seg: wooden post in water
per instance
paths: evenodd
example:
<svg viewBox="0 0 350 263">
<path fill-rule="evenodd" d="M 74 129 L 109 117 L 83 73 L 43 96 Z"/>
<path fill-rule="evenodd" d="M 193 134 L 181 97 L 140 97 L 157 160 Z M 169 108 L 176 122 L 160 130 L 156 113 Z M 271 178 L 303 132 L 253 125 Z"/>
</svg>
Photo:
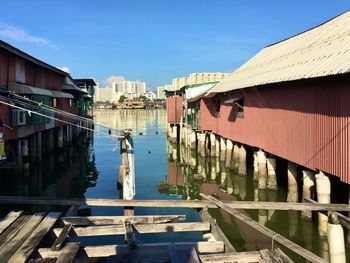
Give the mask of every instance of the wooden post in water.
<svg viewBox="0 0 350 263">
<path fill-rule="evenodd" d="M 134 150 L 132 137 L 128 131 L 124 131 L 124 136 L 126 137 L 121 140 L 122 167 L 121 169 L 123 176 L 123 180 L 122 184 L 123 188 L 122 190 L 123 196 L 122 196 L 124 200 L 133 200 L 135 193 L 135 184 L 134 161 Z M 134 216 L 134 211 L 133 207 L 124 207 L 124 216 Z"/>
</svg>

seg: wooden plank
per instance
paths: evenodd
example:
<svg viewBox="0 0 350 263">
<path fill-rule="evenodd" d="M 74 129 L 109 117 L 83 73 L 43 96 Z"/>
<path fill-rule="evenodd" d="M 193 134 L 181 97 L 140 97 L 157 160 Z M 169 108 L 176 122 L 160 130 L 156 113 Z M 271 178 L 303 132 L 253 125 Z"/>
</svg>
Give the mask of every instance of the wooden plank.
<svg viewBox="0 0 350 263">
<path fill-rule="evenodd" d="M 268 228 L 258 223 L 252 219 L 248 216 L 235 209 L 234 209 L 220 201 L 212 197 L 201 194 L 202 197 L 228 212 L 232 215 L 237 219 L 249 225 L 258 231 L 269 237 L 274 239 L 274 241 L 286 247 L 295 253 L 299 255 L 312 262 L 319 263 L 323 262 L 327 262 L 327 261 L 300 246 L 286 238 Z"/>
<path fill-rule="evenodd" d="M 16 220 L 23 212 L 24 211 L 20 211 L 16 212 L 12 211 L 6 215 L 0 222 L 0 234 Z"/>
<path fill-rule="evenodd" d="M 78 252 L 80 247 L 80 243 L 75 242 L 73 243 L 68 243 L 64 246 L 59 255 L 56 261 L 56 263 L 71 263 L 73 262 L 75 257 Z"/>
<path fill-rule="evenodd" d="M 101 225 L 123 224 L 128 218 L 132 224 L 164 223 L 171 222 L 179 221 L 183 221 L 186 219 L 186 215 L 169 215 L 155 216 L 149 215 L 151 216 L 134 216 L 130 217 L 122 216 L 98 216 L 76 217 L 62 217 L 61 220 L 66 224 L 70 224 L 76 226 Z"/>
<path fill-rule="evenodd" d="M 34 230 L 39 224 L 43 218 L 45 214 L 46 213 L 37 213 L 37 214 L 30 216 L 28 220 L 26 221 L 24 225 L 21 226 L 19 230 L 8 242 L 4 243 L 1 244 L 0 251 L 0 258 L 3 262 L 7 262 L 10 258 L 22 244 L 26 239 Z"/>
<path fill-rule="evenodd" d="M 81 205 L 100 206 L 123 207 L 127 206 L 136 207 L 171 207 L 194 208 L 215 208 L 215 205 L 209 202 L 202 200 L 132 200 L 110 199 L 84 199 L 72 198 L 72 199 L 40 197 L 26 197 L 4 196 L 0 196 L 0 203 L 9 204 L 21 204 L 44 205 L 55 205 L 70 206 L 75 205 L 79 206 Z M 245 209 L 292 210 L 296 210 L 300 211 L 304 210 L 317 211 L 345 211 L 350 212 L 350 205 L 344 204 L 324 204 L 316 203 L 318 204 L 298 203 L 276 202 L 235 201 L 223 202 L 230 207 L 236 209 Z"/>
<path fill-rule="evenodd" d="M 73 198 L 69 199 L 61 198 L 37 197 L 32 197 L 0 196 L 0 203 L 7 204 L 21 204 L 44 205 L 60 205 L 64 206 L 81 205 L 100 206 L 121 207 L 129 206 L 133 207 L 171 207 L 194 208 L 198 208 L 209 207 L 214 208 L 215 206 L 206 201 L 198 200 L 132 200 L 110 199 L 83 199 Z"/>
<path fill-rule="evenodd" d="M 135 234 L 134 231 L 133 226 L 128 220 L 124 222 L 125 239 L 126 243 L 127 244 L 129 249 L 135 249 L 137 247 Z"/>
<path fill-rule="evenodd" d="M 68 224 L 64 226 L 63 229 L 56 239 L 51 247 L 51 251 L 52 250 L 56 251 L 61 249 L 63 246 L 69 234 L 73 227 L 72 225 Z"/>
<path fill-rule="evenodd" d="M 105 257 L 114 256 L 127 253 L 130 251 L 127 246 L 123 244 L 124 245 L 116 245 L 94 246 L 90 246 L 82 247 L 83 252 L 85 252 L 88 257 Z M 224 252 L 224 243 L 221 241 L 214 241 L 210 242 L 180 242 L 174 243 L 178 250 L 182 250 L 189 249 L 193 247 L 200 253 L 220 253 Z M 133 251 L 139 255 L 149 255 L 150 253 L 161 254 L 169 254 L 169 245 L 172 243 L 146 243 L 144 244 L 139 244 L 137 250 Z M 46 258 L 56 257 L 59 255 L 59 251 L 53 251 L 47 248 L 42 248 L 38 250 L 41 257 Z"/>
<path fill-rule="evenodd" d="M 153 224 L 140 224 L 134 225 L 134 227 L 138 233 L 154 233 L 177 232 L 200 231 L 210 231 L 210 222 L 192 222 L 190 223 L 175 223 Z M 72 233 L 76 236 L 85 236 L 108 235 L 112 235 L 125 234 L 125 229 L 123 225 L 109 225 L 107 226 L 99 226 L 81 227 L 77 227 L 73 228 Z M 60 235 L 62 228 L 57 228 L 53 230 L 56 236 Z"/>
<path fill-rule="evenodd" d="M 8 243 L 20 230 L 23 226 L 30 218 L 30 216 L 26 215 L 22 215 L 12 224 L 0 235 L 0 247 Z"/>
<path fill-rule="evenodd" d="M 16 251 L 14 255 L 10 258 L 8 262 L 11 263 L 19 263 L 23 262 L 24 263 L 36 248 L 44 237 L 49 231 L 55 223 L 61 214 L 60 212 L 50 212 L 40 223 L 34 230 L 35 231 L 31 231 L 29 237 L 24 240 L 24 241 Z"/>
<path fill-rule="evenodd" d="M 206 221 L 210 223 L 210 231 L 213 236 L 216 240 L 220 240 L 224 242 L 225 246 L 225 252 L 228 253 L 232 252 L 236 252 L 235 248 L 233 246 L 226 236 L 219 227 L 216 222 L 210 215 L 206 209 L 202 209 L 199 214 L 203 221 Z"/>
<path fill-rule="evenodd" d="M 213 263 L 219 263 L 236 262 L 245 263 L 256 262 L 260 262 L 261 258 L 260 252 L 256 251 L 250 251 L 248 252 L 237 252 L 220 254 L 202 255 L 199 256 L 201 261 L 204 263 L 208 262 Z"/>
<path fill-rule="evenodd" d="M 81 206 L 76 205 L 72 205 L 67 211 L 65 215 L 65 217 L 76 216 L 78 214 L 79 208 Z"/>
<path fill-rule="evenodd" d="M 349 230 L 350 230 L 350 218 L 340 213 L 336 212 L 334 213 L 337 215 L 339 222 L 341 225 Z M 309 198 L 304 198 L 305 201 L 313 204 L 318 204 L 318 202 Z"/>
</svg>

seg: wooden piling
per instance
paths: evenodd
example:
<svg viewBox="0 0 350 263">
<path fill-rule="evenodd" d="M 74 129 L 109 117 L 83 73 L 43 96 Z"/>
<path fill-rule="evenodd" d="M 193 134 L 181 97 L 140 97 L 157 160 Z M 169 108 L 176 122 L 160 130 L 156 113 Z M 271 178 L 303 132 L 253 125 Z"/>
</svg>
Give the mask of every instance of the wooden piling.
<svg viewBox="0 0 350 263">
<path fill-rule="evenodd" d="M 227 139 L 220 137 L 220 159 L 221 161 L 225 161 L 226 155 L 226 140 Z"/>
<path fill-rule="evenodd" d="M 259 169 L 258 160 L 258 155 L 257 151 L 254 151 L 253 154 L 253 178 L 254 180 L 258 180 Z"/>
<path fill-rule="evenodd" d="M 214 133 L 210 133 L 209 137 L 210 141 L 210 155 L 211 157 L 215 157 L 216 155 L 216 140 L 215 135 Z"/>
<path fill-rule="evenodd" d="M 229 168 L 230 168 L 232 160 L 232 156 L 233 144 L 231 140 L 227 139 L 226 142 L 226 167 Z"/>
<path fill-rule="evenodd" d="M 239 146 L 236 142 L 233 147 L 233 159 L 232 166 L 231 168 L 235 170 L 238 170 L 239 168 L 240 156 L 239 158 L 240 154 L 240 151 Z"/>
<path fill-rule="evenodd" d="M 326 204 L 330 204 L 330 201 L 331 187 L 329 178 L 321 171 L 315 176 L 316 178 L 316 183 L 317 199 L 319 203 Z M 328 217 L 322 213 L 318 213 L 318 226 L 319 234 L 324 237 L 328 236 L 327 235 L 327 229 Z"/>
<path fill-rule="evenodd" d="M 304 170 L 303 172 L 302 170 L 303 178 L 303 201 L 304 203 L 304 199 L 307 198 L 314 199 L 315 191 L 315 177 L 314 173 L 310 171 Z M 309 211 L 305 210 L 307 211 L 302 211 L 302 217 L 306 220 L 310 220 L 312 219 L 312 215 L 311 211 Z"/>
</svg>

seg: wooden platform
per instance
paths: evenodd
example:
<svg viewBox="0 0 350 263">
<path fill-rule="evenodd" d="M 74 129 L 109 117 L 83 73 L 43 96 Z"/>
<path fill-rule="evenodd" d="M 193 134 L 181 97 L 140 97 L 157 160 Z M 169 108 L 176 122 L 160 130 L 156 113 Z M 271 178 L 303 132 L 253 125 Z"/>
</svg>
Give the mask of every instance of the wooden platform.
<svg viewBox="0 0 350 263">
<path fill-rule="evenodd" d="M 224 203 L 214 198 L 202 195 L 205 201 L 176 202 L 163 200 L 158 203 L 165 208 L 167 203 L 172 207 L 200 208 L 199 214 L 202 220 L 201 222 L 188 222 L 185 215 L 145 215 L 101 216 L 77 216 L 79 205 L 84 201 L 70 200 L 54 200 L 60 204 L 73 204 L 65 215 L 58 212 L 28 214 L 21 211 L 11 212 L 0 221 L 0 262 L 96 262 L 93 260 L 100 260 L 97 262 L 293 262 L 279 249 L 254 251 L 246 252 L 237 252 L 208 212 L 206 207 L 219 207 L 231 214 L 238 220 L 242 220 L 278 243 L 312 262 L 326 262 L 321 258 L 317 256 L 256 222 L 232 207 L 238 204 Z M 200 232 L 202 236 L 202 241 L 184 242 L 170 242 L 162 241 L 162 234 L 173 232 Z M 124 237 L 124 243 L 116 244 L 86 246 L 83 241 L 85 236 L 104 236 L 107 235 L 120 235 Z M 148 233 L 159 233 L 159 239 L 157 243 L 143 243 L 137 240 L 138 235 Z M 87 202 L 96 205 L 122 206 L 122 201 L 108 200 L 104 202 L 91 199 Z M 148 205 L 157 201 L 134 200 L 133 207 Z M 38 204 L 47 204 L 45 199 L 40 201 L 34 198 L 31 202 Z M 130 209 L 130 201 L 125 201 L 126 209 Z M 30 198 L 22 198 L 23 202 L 27 203 Z M 20 198 L 16 198 L 16 203 L 20 201 Z M 41 242 L 44 238 L 46 242 Z"/>
</svg>

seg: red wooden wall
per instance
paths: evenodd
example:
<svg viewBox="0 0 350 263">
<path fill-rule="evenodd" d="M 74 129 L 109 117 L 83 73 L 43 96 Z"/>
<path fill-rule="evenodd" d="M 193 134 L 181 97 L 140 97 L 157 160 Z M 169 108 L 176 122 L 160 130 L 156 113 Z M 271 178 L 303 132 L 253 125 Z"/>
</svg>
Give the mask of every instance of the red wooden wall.
<svg viewBox="0 0 350 263">
<path fill-rule="evenodd" d="M 181 119 L 182 105 L 182 96 L 178 95 L 174 95 L 176 96 L 167 96 L 166 99 L 167 117 L 168 123 L 175 124 L 180 123 Z"/>
</svg>

